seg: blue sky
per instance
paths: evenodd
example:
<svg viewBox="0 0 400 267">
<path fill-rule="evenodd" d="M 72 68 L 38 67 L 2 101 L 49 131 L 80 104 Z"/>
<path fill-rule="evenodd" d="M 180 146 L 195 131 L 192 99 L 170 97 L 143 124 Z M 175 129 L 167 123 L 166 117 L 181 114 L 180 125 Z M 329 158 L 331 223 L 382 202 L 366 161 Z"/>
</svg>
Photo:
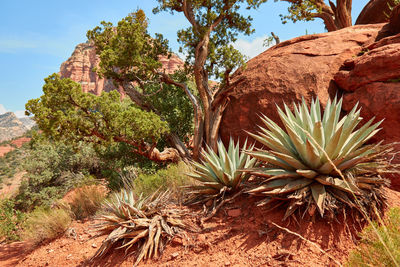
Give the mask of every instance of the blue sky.
<svg viewBox="0 0 400 267">
<path fill-rule="evenodd" d="M 70 57 L 76 45 L 86 41 L 86 31 L 98 25 L 102 20 L 116 22 L 138 8 L 142 8 L 146 13 L 150 21 L 149 29 L 152 34 L 156 32 L 162 33 L 170 42 L 171 49 L 177 53 L 178 47 L 176 31 L 189 24 L 181 14 L 164 13 L 153 15 L 151 11 L 157 4 L 157 0 L 82 0 L 59 1 L 41 0 L 36 1 L 26 0 L 13 1 L 1 0 L 0 5 L 2 12 L 2 22 L 0 26 L 0 114 L 6 111 L 15 111 L 19 117 L 23 114 L 24 106 L 29 99 L 40 97 L 42 93 L 43 79 L 54 72 L 58 72 L 61 64 Z M 270 1 L 259 8 L 258 10 L 245 11 L 254 18 L 253 25 L 256 31 L 252 36 L 241 36 L 235 45 L 241 52 L 253 57 L 264 50 L 262 44 L 267 35 L 272 31 L 279 36 L 281 40 L 285 40 L 309 33 L 317 33 L 324 32 L 324 27 L 320 19 L 313 22 L 289 23 L 282 25 L 279 14 L 286 14 L 287 3 Z M 353 19 L 355 19 L 368 0 L 353 1 Z"/>
</svg>

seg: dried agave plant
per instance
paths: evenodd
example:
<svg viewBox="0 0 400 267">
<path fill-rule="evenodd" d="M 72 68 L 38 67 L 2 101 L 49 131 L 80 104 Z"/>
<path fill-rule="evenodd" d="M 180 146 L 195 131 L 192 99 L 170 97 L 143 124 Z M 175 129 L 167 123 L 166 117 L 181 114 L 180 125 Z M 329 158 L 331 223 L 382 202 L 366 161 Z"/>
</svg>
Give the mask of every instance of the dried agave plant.
<svg viewBox="0 0 400 267">
<path fill-rule="evenodd" d="M 243 183 L 248 179 L 249 175 L 240 171 L 242 168 L 251 168 L 255 166 L 257 160 L 240 151 L 247 148 L 247 139 L 242 148 L 239 147 L 239 144 L 235 144 L 231 137 L 227 150 L 220 139 L 217 144 L 218 149 L 216 153 L 209 147 L 201 152 L 202 158 L 201 162 L 192 162 L 193 172 L 186 174 L 199 182 L 199 185 L 189 186 L 191 198 L 192 203 L 204 202 L 213 199 L 224 198 L 226 192 L 230 192 L 234 193 L 239 191 Z M 249 148 L 253 149 L 254 145 Z"/>
<path fill-rule="evenodd" d="M 100 217 L 101 222 L 95 226 L 99 236 L 104 235 L 108 235 L 92 258 L 92 260 L 102 258 L 111 248 L 121 249 L 125 249 L 125 255 L 136 253 L 136 265 L 143 259 L 157 257 L 162 253 L 165 243 L 183 230 L 196 230 L 195 226 L 189 226 L 183 222 L 182 212 L 170 204 L 170 194 L 168 191 L 163 193 L 155 193 L 149 197 L 140 197 L 137 199 L 131 189 L 124 189 L 120 192 L 115 194 L 111 200 L 105 202 L 104 207 L 106 214 Z M 136 248 L 130 253 L 128 251 L 133 247 Z"/>
<path fill-rule="evenodd" d="M 269 151 L 259 149 L 246 152 L 263 163 L 261 167 L 249 169 L 244 171 L 259 177 L 262 183 L 249 190 L 251 194 L 267 197 L 257 204 L 262 205 L 269 204 L 273 207 L 286 203 L 287 207 L 284 219 L 303 209 L 303 217 L 307 212 L 313 217 L 317 208 L 322 218 L 328 210 L 332 218 L 340 209 L 343 213 L 347 207 L 360 211 L 363 215 L 375 217 L 375 207 L 381 211 L 385 205 L 385 198 L 382 192 L 382 186 L 387 182 L 380 174 L 389 168 L 384 156 L 390 151 L 390 147 L 379 144 L 363 145 L 379 131 L 380 121 L 372 125 L 374 118 L 370 120 L 361 127 L 356 128 L 360 121 L 360 109 L 355 106 L 350 113 L 340 119 L 342 101 L 335 98 L 333 102 L 329 100 L 322 116 L 319 100 L 313 101 L 309 110 L 303 98 L 302 104 L 294 105 L 294 114 L 285 103 L 284 107 L 285 113 L 278 106 L 278 113 L 286 131 L 279 126 L 266 116 L 260 117 L 267 128 L 261 127 L 257 134 L 248 133 L 255 139 L 270 149 Z"/>
</svg>

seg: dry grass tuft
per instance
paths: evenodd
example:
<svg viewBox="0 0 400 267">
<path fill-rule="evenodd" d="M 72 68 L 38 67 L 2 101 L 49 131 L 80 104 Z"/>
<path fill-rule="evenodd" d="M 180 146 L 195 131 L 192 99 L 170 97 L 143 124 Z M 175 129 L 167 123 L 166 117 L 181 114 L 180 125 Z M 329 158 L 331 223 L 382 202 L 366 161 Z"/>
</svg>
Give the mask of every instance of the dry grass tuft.
<svg viewBox="0 0 400 267">
<path fill-rule="evenodd" d="M 77 220 L 81 220 L 88 217 L 95 215 L 97 211 L 101 208 L 101 205 L 107 194 L 107 190 L 104 186 L 96 185 L 89 186 L 85 186 L 74 190 L 69 198 L 67 202 L 68 202 L 72 212 Z"/>
<path fill-rule="evenodd" d="M 43 209 L 39 208 L 41 209 L 37 209 L 27 216 L 28 218 L 24 226 L 24 230 L 22 236 L 26 240 L 32 241 L 36 245 L 41 243 L 45 241 L 49 241 L 54 239 L 62 235 L 67 229 L 71 223 L 72 219 L 70 214 L 67 210 L 58 208 L 54 209 Z"/>
</svg>

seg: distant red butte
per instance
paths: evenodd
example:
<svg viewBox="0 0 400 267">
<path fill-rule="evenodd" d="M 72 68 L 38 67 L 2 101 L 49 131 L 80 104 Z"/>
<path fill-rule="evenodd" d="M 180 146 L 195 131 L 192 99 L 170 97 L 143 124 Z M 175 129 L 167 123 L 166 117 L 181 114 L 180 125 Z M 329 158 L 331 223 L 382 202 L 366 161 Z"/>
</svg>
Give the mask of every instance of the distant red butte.
<svg viewBox="0 0 400 267">
<path fill-rule="evenodd" d="M 99 96 L 104 91 L 109 92 L 113 90 L 118 90 L 123 97 L 126 95 L 122 88 L 116 88 L 116 87 L 111 80 L 100 78 L 93 70 L 93 68 L 97 67 L 100 61 L 99 57 L 96 55 L 95 48 L 91 43 L 82 43 L 77 45 L 70 58 L 61 65 L 59 75 L 64 78 L 69 78 L 81 84 L 83 92 L 87 93 L 89 92 Z M 172 54 L 170 58 L 164 57 L 160 57 L 159 61 L 163 64 L 162 71 L 168 74 L 171 74 L 183 67 L 184 63 L 176 54 Z"/>
<path fill-rule="evenodd" d="M 11 144 L 15 145 L 18 148 L 20 148 L 22 145 L 31 141 L 31 138 L 27 137 L 23 137 L 16 139 L 12 141 L 11 140 Z"/>
<path fill-rule="evenodd" d="M 20 137 L 22 138 L 18 138 L 12 141 L 11 140 L 11 145 L 0 146 L 0 157 L 2 157 L 9 152 L 13 151 L 14 149 L 19 148 L 24 144 L 30 142 L 31 138 L 27 137 Z"/>
</svg>

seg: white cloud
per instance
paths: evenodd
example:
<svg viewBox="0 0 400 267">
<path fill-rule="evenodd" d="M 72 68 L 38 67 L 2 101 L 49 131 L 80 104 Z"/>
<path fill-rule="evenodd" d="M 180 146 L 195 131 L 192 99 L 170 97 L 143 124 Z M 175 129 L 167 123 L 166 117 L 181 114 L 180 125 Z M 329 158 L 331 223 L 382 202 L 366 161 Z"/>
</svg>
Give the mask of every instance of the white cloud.
<svg viewBox="0 0 400 267">
<path fill-rule="evenodd" d="M 21 118 L 26 117 L 25 112 L 25 110 L 18 110 L 13 113 L 18 117 L 16 118 Z"/>
<path fill-rule="evenodd" d="M 7 111 L 3 105 L 1 103 L 0 105 L 0 115 L 6 113 Z"/>
<path fill-rule="evenodd" d="M 37 44 L 33 43 L 34 42 L 29 43 L 27 40 L 9 39 L 0 39 L 0 52 L 7 53 L 14 53 L 19 50 L 35 48 L 37 47 Z"/>
<path fill-rule="evenodd" d="M 267 49 L 268 48 L 263 46 L 264 40 L 268 37 L 266 36 L 261 36 L 263 37 L 258 37 L 250 41 L 239 39 L 234 43 L 233 42 L 233 46 L 243 54 L 249 57 L 250 58 L 252 58 L 258 55 Z"/>
<path fill-rule="evenodd" d="M 23 51 L 28 51 L 42 54 L 57 55 L 64 54 L 65 52 L 70 50 L 71 41 L 67 41 L 65 38 L 59 37 L 52 38 L 48 36 L 44 36 L 35 34 L 28 34 L 21 37 L 0 36 L 0 53 L 17 53 Z"/>
</svg>

